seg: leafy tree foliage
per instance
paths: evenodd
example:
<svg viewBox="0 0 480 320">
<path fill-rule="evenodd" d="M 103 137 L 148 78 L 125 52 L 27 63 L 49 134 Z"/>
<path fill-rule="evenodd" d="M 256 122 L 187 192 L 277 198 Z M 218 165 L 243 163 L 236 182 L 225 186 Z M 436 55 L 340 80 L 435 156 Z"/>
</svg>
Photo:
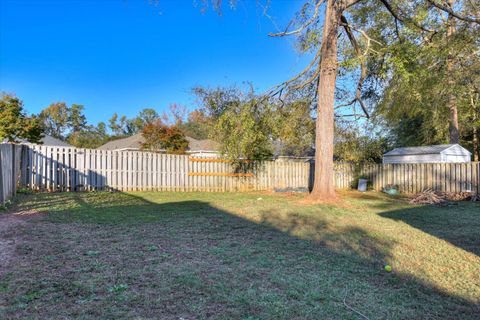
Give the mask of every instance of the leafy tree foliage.
<svg viewBox="0 0 480 320">
<path fill-rule="evenodd" d="M 56 102 L 58 103 L 53 103 L 42 111 L 39 116 L 43 124 L 45 133 L 56 138 L 64 140 L 66 132 L 69 128 L 70 111 L 67 105 L 63 102 Z"/>
<path fill-rule="evenodd" d="M 274 151 L 270 140 L 271 132 L 271 113 L 270 106 L 266 104 L 258 104 L 258 99 L 251 98 L 227 109 L 217 119 L 213 128 L 217 138 L 222 142 L 222 152 L 233 159 L 237 159 L 244 158 L 254 160 L 259 160 L 268 159 L 272 157 Z"/>
<path fill-rule="evenodd" d="M 93 149 L 97 148 L 110 140 L 110 138 L 106 131 L 106 127 L 105 123 L 101 122 L 96 126 L 92 126 L 86 125 L 82 130 L 71 133 L 67 139 L 68 143 L 76 147 L 83 148 L 89 148 Z"/>
<path fill-rule="evenodd" d="M 188 141 L 185 136 L 185 134 L 175 125 L 170 126 L 163 124 L 161 120 L 157 119 L 156 121 L 148 123 L 142 130 L 142 134 L 144 141 L 142 144 L 142 149 L 156 151 L 165 150 L 169 153 L 184 154 L 188 147 Z"/>
<path fill-rule="evenodd" d="M 370 126 L 363 131 L 358 125 L 353 125 L 347 122 L 337 122 L 335 130 L 335 137 L 334 152 L 335 160 L 357 164 L 368 163 L 377 163 L 382 161 L 383 155 L 390 147 L 390 142 L 383 136 L 378 133 Z"/>
<path fill-rule="evenodd" d="M 391 133 L 395 138 L 395 144 L 404 146 L 459 142 L 473 151 L 478 156 L 478 135 L 479 127 L 476 119 L 479 109 L 478 99 L 480 78 L 480 56 L 479 52 L 480 24 L 470 22 L 469 17 L 478 17 L 479 7 L 470 1 L 397 1 L 392 3 L 391 11 L 402 12 L 404 18 L 407 14 L 409 19 L 401 21 L 390 16 L 386 7 L 379 11 L 374 1 L 364 1 L 352 11 L 353 22 L 382 44 L 369 57 L 368 65 L 370 86 L 363 93 L 373 98 L 372 102 L 376 107 L 375 114 L 378 120 L 386 127 L 391 129 Z M 437 6 L 446 6 L 447 10 L 441 9 Z M 455 9 L 455 14 L 449 11 Z"/>
<path fill-rule="evenodd" d="M 58 103 L 53 103 L 48 107 L 41 111 L 39 117 L 41 120 L 46 134 L 62 140 L 67 140 L 70 135 L 83 131 L 88 128 L 86 117 L 83 113 L 84 111 L 84 105 L 73 104 L 69 107 L 63 102 L 56 102 Z"/>
<path fill-rule="evenodd" d="M 184 135 L 200 140 L 207 139 L 209 136 L 209 131 L 212 125 L 212 119 L 207 116 L 204 111 L 200 110 L 193 110 L 188 116 L 187 121 L 179 124 L 179 128 L 186 134 Z"/>
<path fill-rule="evenodd" d="M 72 104 L 69 110 L 68 121 L 70 128 L 72 132 L 77 132 L 82 130 L 87 126 L 87 122 L 86 117 L 83 113 L 84 111 L 84 106 L 82 105 L 76 104 Z"/>
<path fill-rule="evenodd" d="M 122 116 L 119 120 L 118 118 L 118 114 L 116 113 L 115 112 L 109 120 L 109 127 L 112 131 L 114 135 L 120 136 L 126 134 L 125 131 L 125 126 L 126 116 Z"/>
<path fill-rule="evenodd" d="M 266 159 L 271 158 L 274 154 L 300 156 L 305 156 L 312 151 L 314 135 L 314 122 L 311 115 L 311 103 L 304 99 L 294 99 L 287 101 L 274 101 L 255 95 L 252 89 L 245 91 L 237 87 L 211 89 L 198 87 L 193 89 L 202 107 L 196 114 L 201 116 L 205 124 L 210 128 L 209 133 L 211 138 L 221 143 L 223 152 L 230 158 Z"/>
<path fill-rule="evenodd" d="M 397 54 L 419 47 L 432 48 L 438 52 L 441 46 L 429 46 L 433 43 L 432 38 L 445 32 L 446 46 L 453 44 L 457 33 L 457 21 L 476 28 L 480 22 L 477 5 L 474 1 L 436 0 L 419 1 L 395 0 L 315 0 L 306 2 L 284 31 L 270 35 L 276 37 L 296 35 L 302 52 L 314 52 L 314 57 L 310 64 L 296 76 L 275 87 L 270 94 L 279 95 L 316 86 L 317 111 L 315 168 L 316 172 L 312 199 L 331 198 L 335 196 L 333 183 L 334 115 L 341 107 L 353 107 L 353 118 L 359 118 L 355 108 L 359 107 L 368 119 L 371 110 L 366 102 L 382 93 L 382 89 L 374 80 L 379 76 L 388 83 L 396 74 L 388 65 L 397 63 L 398 70 L 408 70 L 409 64 L 403 64 L 402 60 L 416 59 L 421 61 L 425 56 Z M 452 77 L 449 77 L 442 92 L 436 92 L 435 97 L 446 96 L 448 112 L 449 139 L 454 142 L 458 141 L 458 107 Z M 444 70 L 452 74 L 458 61 L 455 57 L 455 50 L 448 46 Z M 359 80 L 355 89 L 350 95 L 346 89 L 352 84 L 347 78 L 353 75 Z M 347 103 L 338 103 L 338 99 L 345 99 Z M 436 64 L 426 64 L 434 68 Z M 423 71 L 428 72 L 428 68 L 423 67 Z M 444 17 L 446 22 L 442 24 Z M 405 43 L 411 44 L 405 47 Z"/>
<path fill-rule="evenodd" d="M 153 109 L 149 108 L 144 108 L 146 109 L 142 109 L 136 117 L 129 119 L 125 116 L 121 116 L 119 119 L 117 112 L 116 114 L 115 112 L 109 120 L 109 127 L 115 135 L 120 137 L 125 136 L 132 135 L 138 133 L 148 124 L 154 122 L 160 118 L 159 114 Z"/>
<path fill-rule="evenodd" d="M 0 142 L 6 140 L 9 142 L 17 142 L 21 139 L 24 139 L 32 143 L 40 143 L 43 136 L 43 131 L 39 119 L 34 116 L 28 117 L 23 108 L 23 102 L 14 95 L 2 93 L 0 100 Z"/>
<path fill-rule="evenodd" d="M 292 99 L 283 103 L 276 103 L 273 114 L 274 121 L 272 123 L 274 134 L 275 144 L 279 147 L 276 151 L 279 155 L 290 156 L 310 156 L 314 154 L 314 142 L 315 122 L 312 117 L 311 102 L 305 99 Z"/>
<path fill-rule="evenodd" d="M 141 110 L 137 118 L 141 124 L 140 126 L 144 126 L 150 123 L 152 123 L 159 119 L 160 117 L 159 115 L 154 109 L 150 108 L 146 108 L 142 110 Z"/>
<path fill-rule="evenodd" d="M 273 133 L 272 129 L 273 113 L 272 107 L 269 103 L 254 95 L 253 90 L 251 90 L 246 93 L 235 87 L 210 89 L 208 88 L 198 87 L 193 89 L 202 107 L 203 113 L 212 120 L 212 126 L 209 134 L 211 138 L 221 143 L 221 151 L 228 157 L 232 159 L 238 159 L 242 158 L 246 159 L 259 160 L 271 158 L 274 152 L 272 141 L 272 137 Z"/>
</svg>

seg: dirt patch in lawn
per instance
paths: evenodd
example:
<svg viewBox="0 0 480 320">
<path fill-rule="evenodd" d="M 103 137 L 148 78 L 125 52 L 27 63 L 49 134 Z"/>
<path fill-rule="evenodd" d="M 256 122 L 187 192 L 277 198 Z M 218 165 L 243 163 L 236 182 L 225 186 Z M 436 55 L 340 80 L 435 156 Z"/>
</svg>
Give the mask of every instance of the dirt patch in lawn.
<svg viewBox="0 0 480 320">
<path fill-rule="evenodd" d="M 2 276 L 6 269 L 12 259 L 15 249 L 17 242 L 16 237 L 12 235 L 12 230 L 20 225 L 26 223 L 23 219 L 11 214 L 0 215 L 0 276 Z"/>
<path fill-rule="evenodd" d="M 18 236 L 17 232 L 19 228 L 24 226 L 30 220 L 37 219 L 44 215 L 33 209 L 28 209 L 0 215 L 0 277 L 6 272 L 8 266 L 12 264 L 15 257 L 15 251 L 22 241 Z"/>
</svg>

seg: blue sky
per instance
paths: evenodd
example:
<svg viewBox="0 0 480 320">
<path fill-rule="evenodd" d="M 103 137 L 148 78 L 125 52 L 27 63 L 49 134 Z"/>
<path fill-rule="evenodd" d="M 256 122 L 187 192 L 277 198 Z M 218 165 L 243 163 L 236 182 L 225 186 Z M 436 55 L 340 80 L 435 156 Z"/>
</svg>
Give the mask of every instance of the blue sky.
<svg viewBox="0 0 480 320">
<path fill-rule="evenodd" d="M 307 57 L 299 56 L 294 47 L 294 39 L 268 38 L 268 32 L 277 30 L 271 20 L 263 15 L 255 0 L 240 0 L 235 11 L 225 7 L 221 17 L 210 9 L 203 15 L 195 0 L 159 0 L 159 6 L 150 5 L 148 0 L 0 0 L 0 90 L 15 93 L 22 99 L 28 112 L 36 113 L 53 102 L 60 101 L 83 104 L 88 121 L 93 124 L 102 121 L 107 121 L 114 112 L 131 117 L 143 108 L 150 107 L 162 113 L 172 103 L 184 104 L 191 109 L 195 107 L 195 99 L 190 91 L 193 86 L 226 86 L 251 81 L 260 92 L 292 76 L 306 65 Z M 268 12 L 280 27 L 284 27 L 303 2 L 294 0 L 274 0 Z"/>
</svg>

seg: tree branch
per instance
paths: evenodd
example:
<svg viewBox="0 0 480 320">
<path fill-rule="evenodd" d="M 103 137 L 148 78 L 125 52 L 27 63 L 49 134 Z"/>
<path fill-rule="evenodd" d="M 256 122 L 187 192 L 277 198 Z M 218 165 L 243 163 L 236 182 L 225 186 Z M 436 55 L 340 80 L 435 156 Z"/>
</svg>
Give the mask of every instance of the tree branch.
<svg viewBox="0 0 480 320">
<path fill-rule="evenodd" d="M 307 73 L 317 61 L 320 57 L 321 53 L 321 49 L 318 49 L 316 54 L 307 67 L 301 72 L 294 77 L 280 84 L 275 86 L 271 89 L 269 91 L 267 95 L 271 96 L 275 96 L 276 95 L 282 90 L 289 85 L 299 79 Z M 280 88 L 283 88 L 280 90 L 276 90 Z"/>
<path fill-rule="evenodd" d="M 279 37 L 286 36 L 299 33 L 301 32 L 315 21 L 318 16 L 320 5 L 326 0 L 318 0 L 317 4 L 316 2 L 314 13 L 312 17 L 299 28 L 295 30 L 291 31 L 286 31 L 278 33 L 269 33 L 268 35 L 272 37 Z"/>
<path fill-rule="evenodd" d="M 345 7 L 346 8 L 348 8 L 358 3 L 359 2 L 364 1 L 362 0 L 350 0 L 346 2 Z"/>
<path fill-rule="evenodd" d="M 415 20 L 408 19 L 408 21 L 396 13 L 392 6 L 390 4 L 387 0 L 380 0 L 380 1 L 391 15 L 393 16 L 396 21 L 399 21 L 405 24 L 408 22 L 412 23 L 414 26 L 426 32 L 436 32 L 433 30 L 431 30 L 424 27 L 414 21 Z"/>
<path fill-rule="evenodd" d="M 320 64 L 318 64 L 318 66 L 315 71 L 310 78 L 303 82 L 293 87 L 294 90 L 300 90 L 304 88 L 309 84 L 313 82 L 319 77 L 320 71 Z"/>
<path fill-rule="evenodd" d="M 480 24 L 480 18 L 476 17 L 470 17 L 461 15 L 457 13 L 449 6 L 438 2 L 434 0 L 427 0 L 430 4 L 456 18 L 467 22 Z"/>
<path fill-rule="evenodd" d="M 361 107 L 367 118 L 370 118 L 366 105 L 365 105 L 361 96 L 364 81 L 367 75 L 367 71 L 364 56 L 361 51 L 361 49 L 351 29 L 345 16 L 342 15 L 341 18 L 342 23 L 348 37 L 354 49 L 357 56 L 360 60 L 361 72 L 359 80 L 357 85 L 355 98 L 354 102 L 358 101 Z"/>
</svg>

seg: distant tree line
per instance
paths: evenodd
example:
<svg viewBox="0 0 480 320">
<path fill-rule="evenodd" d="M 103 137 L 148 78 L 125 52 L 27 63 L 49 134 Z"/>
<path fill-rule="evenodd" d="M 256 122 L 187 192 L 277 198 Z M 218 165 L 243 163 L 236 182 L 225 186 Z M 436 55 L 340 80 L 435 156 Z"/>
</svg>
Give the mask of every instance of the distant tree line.
<svg viewBox="0 0 480 320">
<path fill-rule="evenodd" d="M 39 142 L 44 134 L 63 140 L 76 147 L 96 148 L 110 141 L 141 133 L 144 139 L 143 148 L 151 150 L 163 149 L 170 153 L 184 153 L 188 147 L 187 136 L 196 139 L 211 139 L 220 143 L 222 153 L 233 159 L 244 158 L 260 160 L 269 159 L 276 155 L 304 157 L 313 155 L 315 148 L 315 105 L 308 93 L 291 96 L 284 100 L 266 98 L 255 93 L 251 86 L 245 87 L 232 86 L 215 88 L 195 87 L 192 92 L 197 97 L 198 109 L 188 112 L 186 107 L 176 104 L 170 105 L 168 112 L 159 113 L 153 108 L 144 108 L 135 117 L 129 118 L 114 113 L 108 121 L 90 125 L 84 113 L 84 106 L 79 104 L 68 105 L 63 102 L 52 103 L 37 115 L 27 115 L 19 98 L 11 94 L 2 94 L 0 102 L 0 139 L 14 142 L 20 140 Z M 360 163 L 381 161 L 384 152 L 396 146 L 410 146 L 426 144 L 447 143 L 449 120 L 444 114 L 434 115 L 434 108 L 418 108 L 402 106 L 400 98 L 392 99 L 398 92 L 388 88 L 379 99 L 371 121 L 360 123 L 345 120 L 339 113 L 335 123 L 334 158 L 338 161 Z M 475 148 L 474 140 L 478 139 L 479 127 L 478 97 L 473 89 L 465 94 L 465 99 L 458 100 L 459 110 L 460 143 L 472 150 L 477 158 L 479 150 Z M 388 104 L 399 104 L 394 109 Z M 405 96 L 406 101 L 414 98 Z"/>
</svg>

